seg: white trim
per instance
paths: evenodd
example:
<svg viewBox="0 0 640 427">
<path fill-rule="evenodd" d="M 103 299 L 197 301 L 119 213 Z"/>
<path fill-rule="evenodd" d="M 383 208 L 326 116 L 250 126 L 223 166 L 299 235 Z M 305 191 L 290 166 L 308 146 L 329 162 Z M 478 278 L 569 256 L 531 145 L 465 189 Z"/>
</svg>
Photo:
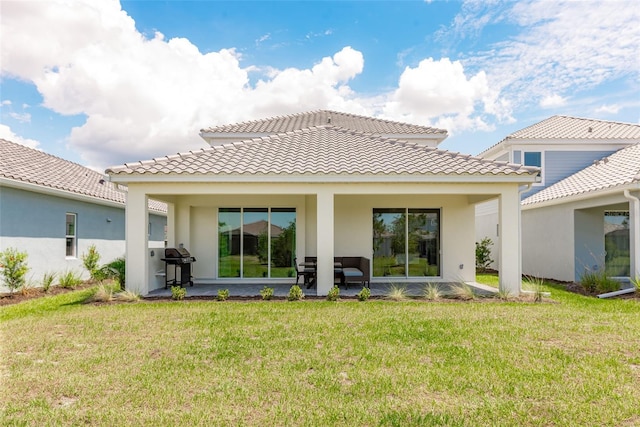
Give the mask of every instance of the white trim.
<svg viewBox="0 0 640 427">
<path fill-rule="evenodd" d="M 540 153 L 540 181 L 533 183 L 533 187 L 541 187 L 545 186 L 545 168 L 546 154 L 546 150 L 532 150 L 530 149 L 526 150 L 522 149 L 524 150 L 520 150 L 521 156 L 521 164 L 524 166 L 535 166 L 533 165 L 525 165 L 525 153 Z"/>
</svg>

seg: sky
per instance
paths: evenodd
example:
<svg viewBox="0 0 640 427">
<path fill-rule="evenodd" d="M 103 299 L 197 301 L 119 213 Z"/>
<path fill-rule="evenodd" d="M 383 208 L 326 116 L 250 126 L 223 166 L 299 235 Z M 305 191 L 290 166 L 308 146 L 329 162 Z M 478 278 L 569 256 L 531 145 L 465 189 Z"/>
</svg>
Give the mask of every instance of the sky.
<svg viewBox="0 0 640 427">
<path fill-rule="evenodd" d="M 327 109 L 446 129 L 450 135 L 439 147 L 476 155 L 513 132 L 557 114 L 640 124 L 640 2 L 632 0 L 584 1 L 541 0 L 397 1 L 236 1 L 0 0 L 0 138 L 24 144 L 101 171 L 110 166 L 207 147 L 198 134 L 202 128 L 321 109 Z"/>
</svg>

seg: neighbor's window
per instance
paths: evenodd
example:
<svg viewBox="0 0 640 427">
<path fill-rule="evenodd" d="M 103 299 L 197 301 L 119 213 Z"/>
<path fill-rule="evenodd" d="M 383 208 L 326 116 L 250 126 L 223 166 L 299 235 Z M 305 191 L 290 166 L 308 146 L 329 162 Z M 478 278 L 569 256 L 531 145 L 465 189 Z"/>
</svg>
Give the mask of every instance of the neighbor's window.
<svg viewBox="0 0 640 427">
<path fill-rule="evenodd" d="M 542 165 L 542 152 L 524 152 L 523 155 L 524 158 L 523 165 L 528 166 L 533 166 L 541 168 L 540 176 L 542 181 L 544 180 L 543 176 Z"/>
<path fill-rule="evenodd" d="M 71 257 L 75 258 L 77 253 L 77 240 L 76 236 L 77 231 L 76 227 L 77 219 L 77 215 L 73 213 L 66 213 L 66 257 Z"/>
</svg>

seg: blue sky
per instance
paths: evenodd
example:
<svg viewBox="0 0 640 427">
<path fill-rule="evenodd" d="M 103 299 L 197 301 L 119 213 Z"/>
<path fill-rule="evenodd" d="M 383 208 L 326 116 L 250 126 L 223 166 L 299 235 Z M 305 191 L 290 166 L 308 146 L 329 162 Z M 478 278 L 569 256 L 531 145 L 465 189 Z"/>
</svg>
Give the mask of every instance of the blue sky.
<svg viewBox="0 0 640 427">
<path fill-rule="evenodd" d="M 108 166 L 206 146 L 197 133 L 204 127 L 317 109 L 329 109 L 444 128 L 451 134 L 440 147 L 475 154 L 504 138 L 508 134 L 556 114 L 636 123 L 640 122 L 640 8 L 634 1 L 372 1 L 178 1 L 50 0 L 46 2 L 1 1 L 0 6 L 1 65 L 0 98 L 0 136 L 100 170 Z"/>
</svg>

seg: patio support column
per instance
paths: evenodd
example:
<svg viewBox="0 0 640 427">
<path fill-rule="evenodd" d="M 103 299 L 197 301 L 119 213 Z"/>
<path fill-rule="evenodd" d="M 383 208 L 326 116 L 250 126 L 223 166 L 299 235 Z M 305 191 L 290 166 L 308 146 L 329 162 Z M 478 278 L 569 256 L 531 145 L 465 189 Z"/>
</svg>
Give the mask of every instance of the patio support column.
<svg viewBox="0 0 640 427">
<path fill-rule="evenodd" d="M 517 186 L 513 185 L 503 191 L 500 196 L 499 201 L 500 246 L 500 254 L 499 287 L 501 291 L 507 292 L 513 295 L 519 295 L 521 291 L 521 246 L 520 242 L 521 238 L 520 225 L 520 197 Z"/>
<path fill-rule="evenodd" d="M 126 288 L 142 295 L 146 295 L 149 291 L 148 260 L 148 198 L 144 190 L 130 185 L 127 192 L 126 215 Z"/>
<path fill-rule="evenodd" d="M 327 295 L 333 286 L 334 279 L 334 195 L 330 190 L 321 189 L 317 194 L 317 295 L 322 296 Z"/>
<path fill-rule="evenodd" d="M 624 193 L 625 197 L 629 200 L 629 210 L 630 254 L 630 279 L 640 278 L 640 199 L 637 193 L 632 195 L 627 189 Z"/>
</svg>

